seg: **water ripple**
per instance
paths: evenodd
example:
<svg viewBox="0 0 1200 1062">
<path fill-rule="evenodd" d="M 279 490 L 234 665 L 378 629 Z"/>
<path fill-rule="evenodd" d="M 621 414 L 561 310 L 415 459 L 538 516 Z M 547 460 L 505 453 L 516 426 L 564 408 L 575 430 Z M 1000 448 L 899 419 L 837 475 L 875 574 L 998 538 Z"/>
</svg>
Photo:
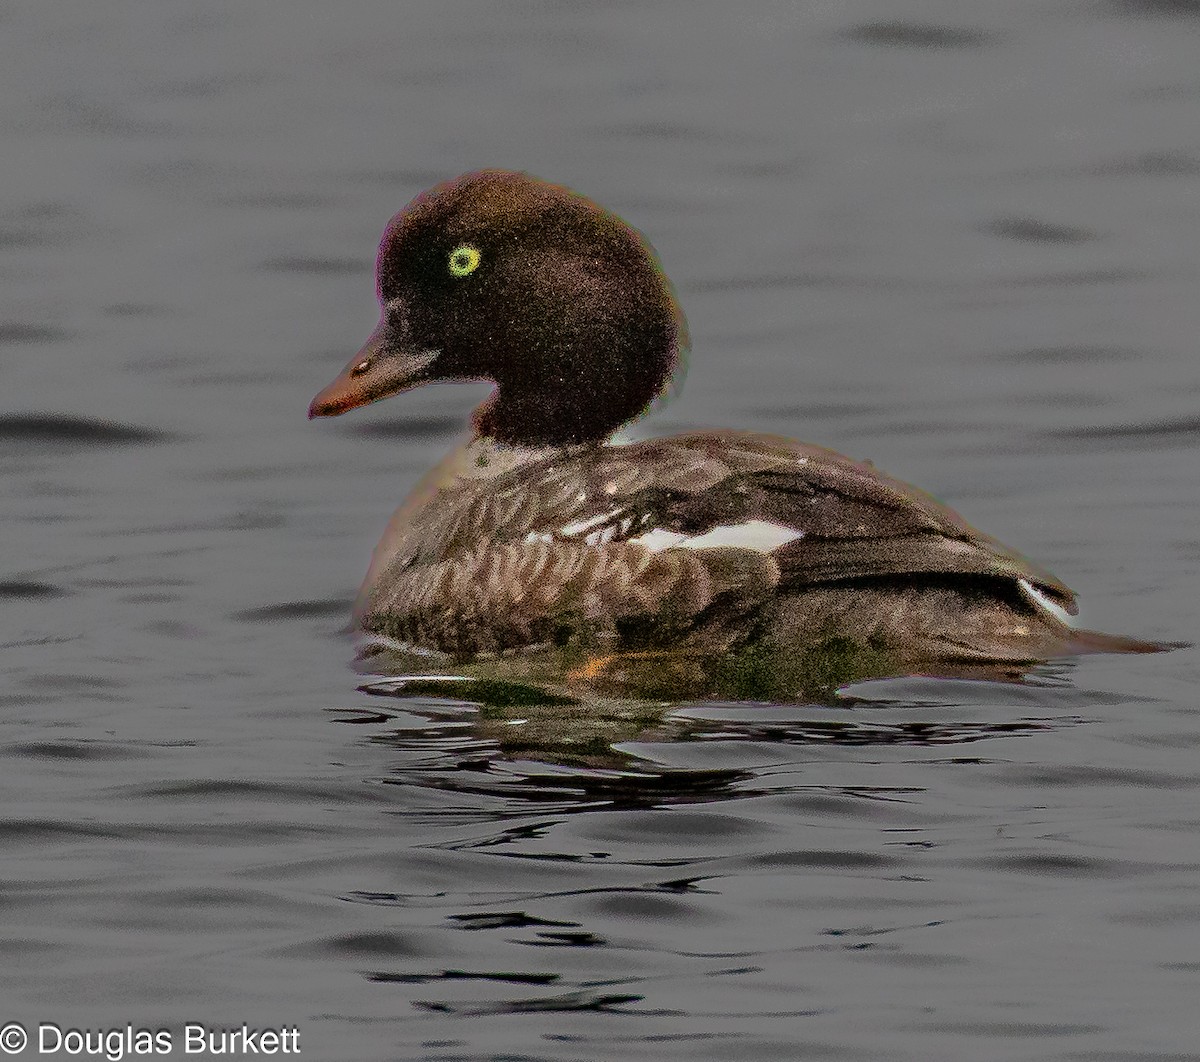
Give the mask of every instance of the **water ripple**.
<svg viewBox="0 0 1200 1062">
<path fill-rule="evenodd" d="M 157 443 L 176 440 L 181 437 L 168 431 L 148 427 L 69 414 L 43 413 L 10 413 L 0 415 L 0 441 L 19 443 L 100 446 Z"/>
<path fill-rule="evenodd" d="M 28 600 L 55 598 L 67 595 L 71 592 L 60 586 L 50 583 L 36 580 L 20 579 L 0 580 L 0 598 Z"/>
<path fill-rule="evenodd" d="M 1047 437 L 1080 440 L 1106 440 L 1133 439 L 1151 443 L 1164 442 L 1190 441 L 1200 436 L 1200 416 L 1185 415 L 1180 417 L 1156 419 L 1142 422 L 1104 425 L 1085 425 L 1067 429 L 1055 429 L 1044 432 Z"/>
<path fill-rule="evenodd" d="M 295 256 L 270 259 L 263 262 L 260 267 L 269 271 L 296 274 L 307 274 L 327 276 L 366 274 L 370 271 L 370 263 L 367 259 L 311 256 Z"/>
<path fill-rule="evenodd" d="M 0 344 L 27 345 L 62 341 L 70 336 L 69 332 L 53 326 L 14 322 L 0 322 Z"/>
<path fill-rule="evenodd" d="M 1030 217 L 1011 216 L 998 218 L 984 226 L 982 231 L 992 235 L 1021 242 L 1067 244 L 1084 242 L 1096 239 L 1096 234 L 1082 228 L 1051 223 Z"/>
<path fill-rule="evenodd" d="M 975 49 L 983 47 L 994 40 L 992 35 L 982 30 L 941 24 L 909 22 L 896 20 L 865 23 L 845 30 L 841 35 L 843 39 L 857 43 L 887 47 L 936 50 L 955 49 Z"/>
<path fill-rule="evenodd" d="M 487 1003 L 453 1003 L 445 1001 L 414 1001 L 413 1006 L 426 1010 L 472 1016 L 531 1013 L 590 1011 L 595 1012 L 620 1013 L 618 1009 L 629 1003 L 641 1001 L 644 997 L 636 994 L 606 993 L 591 991 L 578 991 L 560 995 L 538 998 L 500 1001 Z"/>
</svg>

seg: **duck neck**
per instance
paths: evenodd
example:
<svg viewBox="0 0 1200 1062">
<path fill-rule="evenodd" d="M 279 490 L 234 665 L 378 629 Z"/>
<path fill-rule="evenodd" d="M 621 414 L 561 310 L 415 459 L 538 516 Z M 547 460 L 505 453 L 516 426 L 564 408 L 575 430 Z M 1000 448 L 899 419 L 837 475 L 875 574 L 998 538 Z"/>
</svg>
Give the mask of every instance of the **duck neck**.
<svg viewBox="0 0 1200 1062">
<path fill-rule="evenodd" d="M 477 408 L 473 416 L 475 436 L 516 450 L 541 451 L 570 447 L 602 445 L 620 426 L 642 410 L 636 409 L 625 415 L 615 414 L 605 396 L 559 382 L 551 395 L 544 392 L 532 393 L 500 385 L 489 400 Z"/>
</svg>

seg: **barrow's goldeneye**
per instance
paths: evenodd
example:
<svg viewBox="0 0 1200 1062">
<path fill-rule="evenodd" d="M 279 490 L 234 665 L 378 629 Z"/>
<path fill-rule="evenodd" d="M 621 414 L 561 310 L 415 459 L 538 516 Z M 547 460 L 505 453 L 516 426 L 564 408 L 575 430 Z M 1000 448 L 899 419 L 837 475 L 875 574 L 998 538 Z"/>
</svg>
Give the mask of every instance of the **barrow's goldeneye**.
<svg viewBox="0 0 1200 1062">
<path fill-rule="evenodd" d="M 976 530 L 929 495 L 827 449 L 763 434 L 714 430 L 618 446 L 610 441 L 617 429 L 642 413 L 668 383 L 686 339 L 684 319 L 653 251 L 640 233 L 580 194 L 519 172 L 484 170 L 439 185 L 417 197 L 388 223 L 377 257 L 380 324 L 345 370 L 311 403 L 310 416 L 331 416 L 432 381 L 489 380 L 497 389 L 473 416 L 471 438 L 432 471 L 398 510 L 375 554 L 358 605 L 362 628 L 460 660 L 555 643 L 605 654 L 683 650 L 712 654 L 762 640 L 799 651 L 829 640 L 880 649 L 907 661 L 1033 661 L 1080 651 L 1152 651 L 1159 645 L 1070 628 L 1075 594 L 1053 575 Z"/>
</svg>

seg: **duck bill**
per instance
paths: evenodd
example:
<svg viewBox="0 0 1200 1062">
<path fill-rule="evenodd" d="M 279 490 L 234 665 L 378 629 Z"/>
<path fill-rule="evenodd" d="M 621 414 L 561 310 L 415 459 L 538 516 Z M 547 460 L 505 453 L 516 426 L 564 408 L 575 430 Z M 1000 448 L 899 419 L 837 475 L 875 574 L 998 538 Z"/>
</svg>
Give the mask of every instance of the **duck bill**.
<svg viewBox="0 0 1200 1062">
<path fill-rule="evenodd" d="M 315 396 L 309 408 L 308 417 L 334 416 L 411 388 L 429 380 L 427 371 L 438 355 L 438 351 L 413 349 L 405 336 L 398 336 L 386 321 L 382 321 L 361 349 L 336 378 Z"/>
</svg>

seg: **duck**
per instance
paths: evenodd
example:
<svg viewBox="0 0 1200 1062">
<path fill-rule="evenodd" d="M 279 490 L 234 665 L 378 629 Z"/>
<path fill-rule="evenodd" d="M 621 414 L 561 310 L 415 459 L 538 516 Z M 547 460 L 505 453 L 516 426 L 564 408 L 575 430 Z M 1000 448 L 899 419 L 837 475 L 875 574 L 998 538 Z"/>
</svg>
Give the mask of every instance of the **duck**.
<svg viewBox="0 0 1200 1062">
<path fill-rule="evenodd" d="M 831 450 L 774 435 L 726 428 L 623 443 L 617 435 L 666 392 L 688 346 L 685 318 L 654 250 L 641 232 L 578 192 L 523 173 L 488 168 L 442 182 L 414 198 L 385 227 L 375 264 L 380 323 L 344 370 L 311 401 L 309 417 L 330 417 L 436 381 L 490 381 L 495 390 L 473 414 L 463 441 L 422 479 L 392 518 L 371 562 L 354 611 L 360 630 L 423 653 L 465 662 L 546 647 L 572 645 L 592 661 L 677 652 L 711 658 L 763 643 L 787 655 L 826 645 L 860 647 L 907 663 L 1029 663 L 1086 652 L 1152 652 L 1164 645 L 1073 627 L 1077 596 L 1053 574 L 981 532 L 927 493 Z"/>
</svg>

